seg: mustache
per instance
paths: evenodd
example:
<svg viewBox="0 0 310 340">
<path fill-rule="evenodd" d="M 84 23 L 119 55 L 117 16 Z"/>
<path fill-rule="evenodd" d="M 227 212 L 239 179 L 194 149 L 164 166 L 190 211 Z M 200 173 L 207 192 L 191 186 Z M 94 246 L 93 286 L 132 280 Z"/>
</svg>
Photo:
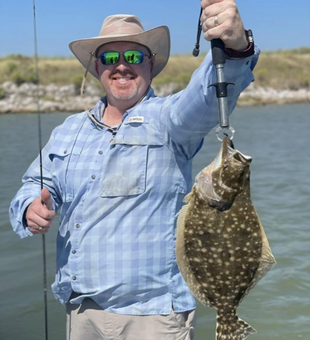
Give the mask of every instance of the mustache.
<svg viewBox="0 0 310 340">
<path fill-rule="evenodd" d="M 128 70 L 122 71 L 118 70 L 116 71 L 112 73 L 111 72 L 110 78 L 121 77 L 125 77 L 136 78 L 137 75 L 133 72 Z"/>
</svg>

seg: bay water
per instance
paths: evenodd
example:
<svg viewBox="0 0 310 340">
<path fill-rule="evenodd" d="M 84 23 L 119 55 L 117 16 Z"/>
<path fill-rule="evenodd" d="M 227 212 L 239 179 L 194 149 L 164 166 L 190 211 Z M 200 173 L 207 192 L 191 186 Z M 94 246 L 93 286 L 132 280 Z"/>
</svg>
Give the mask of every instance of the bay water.
<svg viewBox="0 0 310 340">
<path fill-rule="evenodd" d="M 249 338 L 255 340 L 310 340 L 310 104 L 296 104 L 294 105 L 247 107 L 237 107 L 230 119 L 230 124 L 237 130 L 233 141 L 237 149 L 253 158 L 251 166 L 251 191 L 252 199 L 261 219 L 277 264 L 258 284 L 244 300 L 238 308 L 238 315 L 259 332 Z M 20 240 L 13 232 L 9 223 L 8 210 L 10 202 L 21 184 L 21 177 L 38 152 L 38 118 L 36 114 L 0 114 L 0 320 L 0 340 L 31 340 L 44 339 L 44 324 L 42 242 L 41 235 Z M 55 275 L 55 258 L 57 221 L 46 236 L 49 340 L 65 340 L 65 308 L 53 298 L 50 287 Z M 213 340 L 215 336 L 215 311 L 198 303 L 196 340 Z M 193 169 L 193 179 L 198 172 L 213 160 L 219 150 L 220 144 L 212 130 L 206 138 L 202 149 L 195 158 Z M 43 146 L 46 142 L 53 128 L 61 123 L 69 114 L 65 113 L 41 114 Z"/>
</svg>

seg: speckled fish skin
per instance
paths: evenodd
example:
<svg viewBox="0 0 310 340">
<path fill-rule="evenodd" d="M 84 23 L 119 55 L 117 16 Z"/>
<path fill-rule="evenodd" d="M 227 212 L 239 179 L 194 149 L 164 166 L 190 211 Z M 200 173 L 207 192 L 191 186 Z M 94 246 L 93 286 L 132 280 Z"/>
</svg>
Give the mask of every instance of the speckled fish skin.
<svg viewBox="0 0 310 340">
<path fill-rule="evenodd" d="M 184 205 L 179 214 L 177 228 L 176 257 L 179 268 L 189 288 L 195 297 L 203 304 L 215 308 L 217 312 L 216 340 L 241 340 L 257 332 L 237 316 L 236 309 L 244 297 L 271 268 L 274 264 L 275 260 L 271 252 L 268 241 L 250 196 L 250 168 L 251 158 L 232 148 L 230 139 L 226 136 L 222 142 L 220 152 L 213 162 L 198 174 L 191 193 L 186 196 L 185 200 L 188 204 Z"/>
</svg>

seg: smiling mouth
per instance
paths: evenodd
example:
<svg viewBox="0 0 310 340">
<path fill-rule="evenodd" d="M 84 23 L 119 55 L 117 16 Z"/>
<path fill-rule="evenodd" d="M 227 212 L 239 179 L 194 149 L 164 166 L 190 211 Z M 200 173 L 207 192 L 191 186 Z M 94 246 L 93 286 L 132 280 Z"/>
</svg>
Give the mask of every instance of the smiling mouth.
<svg viewBox="0 0 310 340">
<path fill-rule="evenodd" d="M 135 79 L 135 75 L 131 73 L 127 72 L 122 73 L 118 72 L 115 72 L 115 73 L 111 75 L 111 79 L 116 81 L 120 83 L 125 83 L 131 80 Z"/>
<path fill-rule="evenodd" d="M 125 77 L 117 76 L 116 77 L 112 77 L 112 80 L 114 80 L 122 84 L 124 84 L 129 81 L 135 79 L 132 77 L 128 77 L 130 76 Z"/>
</svg>

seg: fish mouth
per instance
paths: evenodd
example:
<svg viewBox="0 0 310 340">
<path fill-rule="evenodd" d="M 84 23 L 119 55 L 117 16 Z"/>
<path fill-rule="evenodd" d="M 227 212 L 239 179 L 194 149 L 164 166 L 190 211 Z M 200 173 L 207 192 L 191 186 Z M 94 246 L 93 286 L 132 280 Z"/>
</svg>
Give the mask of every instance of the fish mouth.
<svg viewBox="0 0 310 340">
<path fill-rule="evenodd" d="M 234 200 L 230 201 L 224 200 L 220 195 L 224 192 L 226 198 L 230 197 L 234 197 L 235 189 L 229 187 L 222 182 L 222 178 L 220 175 L 216 175 L 214 179 L 214 174 L 219 174 L 225 166 L 229 163 L 239 163 L 243 166 L 251 162 L 252 158 L 243 154 L 239 151 L 234 148 L 231 141 L 229 137 L 224 137 L 221 148 L 219 152 L 213 162 L 199 173 L 198 174 L 195 179 L 195 183 L 197 190 L 204 200 L 206 200 L 210 206 L 212 206 L 220 210 L 226 210 L 230 208 Z"/>
<path fill-rule="evenodd" d="M 229 160 L 229 158 L 233 158 L 241 162 L 248 164 L 252 161 L 252 157 L 245 155 L 235 148 L 230 138 L 231 137 L 225 137 L 223 140 L 221 149 L 215 160 L 216 165 L 219 167 L 222 161 L 222 160 L 226 159 Z"/>
</svg>

